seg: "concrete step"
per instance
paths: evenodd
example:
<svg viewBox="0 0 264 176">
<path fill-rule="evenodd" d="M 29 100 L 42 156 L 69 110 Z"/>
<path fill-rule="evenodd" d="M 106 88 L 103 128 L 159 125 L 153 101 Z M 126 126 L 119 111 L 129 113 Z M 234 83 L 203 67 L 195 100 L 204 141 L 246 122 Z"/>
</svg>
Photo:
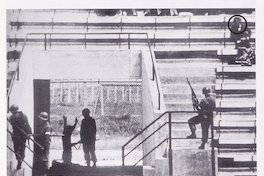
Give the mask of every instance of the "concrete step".
<svg viewBox="0 0 264 176">
<path fill-rule="evenodd" d="M 165 102 L 166 109 L 169 111 L 191 111 L 193 110 L 193 106 L 191 100 L 189 103 L 185 102 Z"/>
<path fill-rule="evenodd" d="M 163 96 L 166 103 L 166 101 L 170 102 L 169 101 L 177 100 L 181 101 L 184 100 L 192 101 L 191 98 L 191 93 L 181 94 L 177 93 L 177 94 L 172 93 L 174 92 L 168 93 L 166 93 L 163 89 L 162 93 L 163 91 Z M 203 97 L 204 99 L 204 95 L 202 94 L 196 94 L 197 97 L 200 101 Z"/>
<path fill-rule="evenodd" d="M 190 87 L 187 82 L 184 84 L 166 84 L 162 85 L 162 91 L 165 95 L 166 93 L 173 94 L 171 93 L 180 94 L 187 94 L 191 95 L 191 91 Z M 202 90 L 204 87 L 208 87 L 212 90 L 210 91 L 214 90 L 214 84 L 191 84 L 192 87 L 194 91 L 197 95 L 202 95 Z"/>
<path fill-rule="evenodd" d="M 216 79 L 215 75 L 191 75 L 193 76 L 188 76 L 188 78 L 191 84 L 193 85 L 198 83 L 199 84 L 214 84 Z M 186 76 L 180 75 L 176 77 L 174 76 L 160 76 L 161 83 L 164 84 L 175 84 L 180 83 L 185 84 L 187 83 L 186 78 Z"/>
<path fill-rule="evenodd" d="M 184 58 L 184 56 L 183 54 L 183 58 L 168 58 L 156 59 L 157 63 L 157 67 L 160 68 L 164 68 L 168 67 L 169 68 L 174 67 L 172 68 L 187 67 L 194 67 L 201 68 L 201 64 L 203 64 L 203 67 L 207 68 L 211 68 L 217 66 L 221 66 L 221 61 L 217 58 L 196 58 L 198 57 L 192 58 Z M 193 51 L 192 49 L 191 51 Z M 175 52 L 177 52 L 176 50 Z M 186 52 L 188 52 L 187 50 Z"/>
<path fill-rule="evenodd" d="M 238 169 L 229 171 L 231 170 L 229 169 L 220 169 L 222 170 L 218 171 L 218 176 L 257 176 L 257 172 L 255 168 L 255 171 L 252 171 L 252 169 L 248 169 L 244 170 L 245 169 Z"/>
<path fill-rule="evenodd" d="M 197 68 L 187 67 L 189 68 L 183 67 L 165 67 L 163 68 L 158 68 L 159 74 L 161 76 L 187 76 L 185 77 L 193 76 L 197 76 L 197 77 L 201 75 L 213 76 L 215 75 L 215 71 L 214 68 L 203 69 Z"/>
</svg>

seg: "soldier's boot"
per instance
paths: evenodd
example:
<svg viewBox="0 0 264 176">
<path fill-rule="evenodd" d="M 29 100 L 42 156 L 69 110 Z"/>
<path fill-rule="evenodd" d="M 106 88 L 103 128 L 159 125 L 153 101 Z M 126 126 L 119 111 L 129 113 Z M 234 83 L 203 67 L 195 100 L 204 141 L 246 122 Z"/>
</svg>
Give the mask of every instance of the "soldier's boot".
<svg viewBox="0 0 264 176">
<path fill-rule="evenodd" d="M 191 131 L 191 135 L 187 136 L 187 139 L 195 139 L 196 138 L 196 134 L 195 133 L 196 129 L 195 124 L 189 123 L 188 123 Z"/>
<path fill-rule="evenodd" d="M 205 143 L 204 142 L 200 145 L 199 149 L 205 149 Z"/>
<path fill-rule="evenodd" d="M 17 170 L 21 169 L 22 161 L 20 160 L 18 160 L 17 166 Z"/>
<path fill-rule="evenodd" d="M 92 167 L 95 168 L 96 168 L 96 162 L 94 162 Z"/>
<path fill-rule="evenodd" d="M 90 160 L 86 160 L 87 167 L 90 168 Z"/>
<path fill-rule="evenodd" d="M 192 135 L 187 136 L 187 139 L 195 139 L 196 138 L 196 134 L 194 133 L 190 134 Z"/>
</svg>

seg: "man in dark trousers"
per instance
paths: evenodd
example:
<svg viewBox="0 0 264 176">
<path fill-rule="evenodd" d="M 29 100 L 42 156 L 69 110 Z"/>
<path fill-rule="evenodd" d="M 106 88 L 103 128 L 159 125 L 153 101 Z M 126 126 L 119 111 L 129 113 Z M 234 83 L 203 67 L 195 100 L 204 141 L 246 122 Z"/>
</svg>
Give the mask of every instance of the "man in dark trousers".
<svg viewBox="0 0 264 176">
<path fill-rule="evenodd" d="M 233 21 L 233 23 L 231 27 L 230 26 L 231 34 L 231 38 L 235 43 L 235 49 L 238 49 L 242 47 L 249 48 L 250 48 L 250 41 L 249 43 L 250 37 L 252 32 L 251 31 L 246 25 L 246 24 L 241 22 L 241 18 L 239 17 L 235 17 Z"/>
<path fill-rule="evenodd" d="M 63 153 L 62 158 L 64 163 L 67 164 L 71 164 L 72 153 L 71 148 L 74 145 L 71 142 L 71 135 L 76 126 L 78 121 L 77 117 L 76 116 L 74 125 L 70 126 L 72 125 L 67 125 L 67 117 L 65 116 L 63 116 L 64 124 L 64 128 L 63 132 L 64 136 L 62 137 L 63 145 Z"/>
<path fill-rule="evenodd" d="M 84 108 L 86 109 L 83 109 L 82 114 L 84 117 L 83 121 L 82 119 L 80 134 L 81 141 L 83 144 L 84 156 L 87 163 L 87 166 L 90 167 L 90 153 L 91 155 L 91 159 L 93 162 L 93 166 L 95 169 L 97 160 L 95 153 L 95 149 L 96 131 L 96 125 L 95 121 L 90 115 L 90 111 L 88 108 Z"/>
<path fill-rule="evenodd" d="M 51 136 L 52 129 L 50 124 L 48 120 L 48 113 L 46 112 L 41 112 L 38 116 L 38 117 L 40 120 L 38 133 L 34 134 L 35 140 L 39 142 L 39 143 L 43 148 L 43 150 L 40 150 L 40 153 L 38 153 L 40 159 L 39 164 L 37 170 L 38 171 L 44 176 L 46 176 L 46 174 L 49 168 L 49 154 L 51 139 L 50 134 Z"/>
<path fill-rule="evenodd" d="M 189 136 L 187 136 L 187 138 L 192 139 L 196 138 L 196 134 L 195 133 L 196 129 L 195 125 L 201 123 L 202 133 L 202 143 L 199 149 L 204 149 L 208 139 L 208 131 L 211 123 L 213 119 L 213 112 L 215 109 L 215 99 L 210 96 L 210 88 L 206 87 L 205 86 L 202 90 L 202 91 L 205 96 L 205 98 L 203 98 L 199 104 L 195 102 L 198 102 L 198 100 L 193 101 L 194 105 L 198 112 L 198 115 L 188 120 L 188 123 L 191 131 L 191 135 Z"/>
<path fill-rule="evenodd" d="M 21 169 L 22 160 L 24 160 L 25 156 L 25 151 L 26 139 L 28 139 L 31 135 L 32 133 L 31 128 L 29 125 L 27 117 L 22 111 L 18 111 L 19 107 L 15 104 L 11 106 L 9 110 L 10 110 L 12 114 L 10 117 L 10 122 L 12 126 L 13 130 L 13 134 L 12 138 L 14 146 L 14 149 L 17 161 L 18 161 L 17 166 L 17 170 Z"/>
</svg>

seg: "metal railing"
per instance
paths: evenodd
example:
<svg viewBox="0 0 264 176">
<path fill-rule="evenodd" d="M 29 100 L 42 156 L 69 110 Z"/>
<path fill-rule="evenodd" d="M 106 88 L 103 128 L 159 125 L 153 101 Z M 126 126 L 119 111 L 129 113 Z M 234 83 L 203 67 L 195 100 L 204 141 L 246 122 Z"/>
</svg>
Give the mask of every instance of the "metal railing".
<svg viewBox="0 0 264 176">
<path fill-rule="evenodd" d="M 124 32 L 123 31 L 125 27 L 148 27 L 157 31 L 159 27 L 171 27 L 179 29 L 188 29 L 190 32 L 193 28 L 202 27 L 200 28 L 208 27 L 217 29 L 221 29 L 228 30 L 228 21 L 231 15 L 223 16 L 185 16 L 161 17 L 163 16 L 155 17 L 143 17 L 143 18 L 148 19 L 146 23 L 141 22 L 137 22 L 137 19 L 141 18 L 142 20 L 142 17 L 121 17 L 117 20 L 117 17 L 113 17 L 111 22 L 111 18 L 106 22 L 101 22 L 101 20 L 89 20 L 92 19 L 101 19 L 106 17 L 89 17 L 83 18 L 83 22 L 66 22 L 54 21 L 54 17 L 55 19 L 57 15 L 53 15 L 50 20 L 50 22 L 37 22 L 19 21 L 19 18 L 15 21 L 10 21 L 11 30 L 14 26 L 18 31 L 21 26 L 49 26 L 53 30 L 54 27 L 59 26 L 59 27 L 63 26 L 68 27 L 66 26 L 71 26 L 81 27 L 85 28 L 88 33 L 90 27 L 103 27 L 108 26 L 120 28 L 120 32 Z M 247 19 L 247 24 L 250 28 L 255 26 L 255 22 Z M 215 21 L 208 22 L 208 18 L 213 18 L 217 20 Z M 253 17 L 248 15 L 244 18 Z M 163 20 L 164 18 L 167 19 L 165 22 Z M 177 19 L 181 19 L 178 22 Z"/>
<path fill-rule="evenodd" d="M 31 149 L 29 145 L 25 145 L 27 144 L 25 143 L 21 140 L 19 136 L 15 135 L 14 133 L 7 129 L 7 131 L 11 136 L 15 138 L 29 150 L 34 155 L 38 158 L 40 158 L 40 156 Z M 23 162 L 31 169 L 36 172 L 37 172 L 33 167 L 20 156 L 20 154 L 19 154 L 8 145 L 7 144 L 7 148 L 13 153 L 20 158 L 22 162 Z M 30 140 L 35 144 L 42 150 L 44 149 L 43 146 L 42 146 L 37 142 L 33 139 L 32 138 L 28 138 L 28 140 Z M 15 127 L 25 135 L 27 135 L 27 133 L 19 127 L 17 126 Z M 10 120 L 8 118 L 7 121 L 11 124 Z"/>
<path fill-rule="evenodd" d="M 164 139 L 152 149 L 146 153 L 143 157 L 138 160 L 134 165 L 135 166 L 141 161 L 154 151 L 166 141 L 170 142 L 169 143 L 168 152 L 169 174 L 171 176 L 173 175 L 173 171 L 172 150 L 172 140 L 177 139 L 186 139 L 186 137 L 172 137 L 172 124 L 188 124 L 188 122 L 182 122 L 172 121 L 172 114 L 185 113 L 189 113 L 187 114 L 194 113 L 198 113 L 195 111 L 166 111 L 148 125 L 132 138 L 122 146 L 122 166 L 124 169 L 125 165 L 125 158 L 132 152 L 136 149 L 146 141 L 152 136 L 162 129 L 164 126 L 168 125 L 168 137 Z M 168 113 L 168 117 L 166 122 L 161 125 L 144 139 L 132 149 L 128 152 L 125 155 L 125 147 L 133 141 L 144 132 L 156 123 L 156 122 L 165 117 Z M 212 157 L 212 176 L 215 176 L 215 158 L 214 145 L 213 138 L 214 140 L 213 123 L 213 119 L 211 122 L 211 140 L 212 140 L 211 144 L 212 149 L 211 153 Z M 198 139 L 202 139 L 200 138 L 195 138 Z"/>
<path fill-rule="evenodd" d="M 85 47 L 86 49 L 88 41 L 89 42 L 100 43 L 108 43 L 117 44 L 121 49 L 121 44 L 125 42 L 127 43 L 128 49 L 131 49 L 131 46 L 133 42 L 143 42 L 147 44 L 151 56 L 152 64 L 152 82 L 153 80 L 154 82 L 156 78 L 156 84 L 158 92 L 158 109 L 160 109 L 160 96 L 161 98 L 160 92 L 159 83 L 157 80 L 156 68 L 155 67 L 153 53 L 151 49 L 149 38 L 147 33 L 28 33 L 25 38 L 23 43 L 23 47 L 21 53 L 20 59 L 18 61 L 17 67 L 13 76 L 12 77 L 10 86 L 7 93 L 7 107 L 9 107 L 9 99 L 10 95 L 14 82 L 16 76 L 17 76 L 17 80 L 19 80 L 19 63 L 21 60 L 23 53 L 24 48 L 27 43 L 27 42 L 36 41 L 43 42 L 44 46 L 44 50 L 47 50 L 47 45 L 51 48 L 53 43 L 60 42 L 65 42 L 69 44 L 71 42 L 81 42 Z M 81 39 L 73 38 L 65 38 L 65 36 L 82 36 L 82 38 Z M 142 38 L 133 38 L 133 35 L 141 35 L 144 37 Z M 41 38 L 36 38 L 30 39 L 29 37 L 31 36 L 41 36 Z M 55 34 L 57 38 L 52 38 Z M 97 37 L 102 35 L 106 35 L 102 37 Z M 86 37 L 89 36 L 93 36 L 89 38 Z M 127 38 L 120 38 L 124 36 Z M 113 36 L 110 39 L 109 36 Z M 49 38 L 46 37 L 48 36 Z"/>
</svg>

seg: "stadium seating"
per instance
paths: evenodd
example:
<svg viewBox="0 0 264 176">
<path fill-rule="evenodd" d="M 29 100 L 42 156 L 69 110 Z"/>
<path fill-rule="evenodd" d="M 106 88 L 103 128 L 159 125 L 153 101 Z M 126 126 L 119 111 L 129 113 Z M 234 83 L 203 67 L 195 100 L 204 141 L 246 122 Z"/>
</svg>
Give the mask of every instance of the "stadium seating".
<svg viewBox="0 0 264 176">
<path fill-rule="evenodd" d="M 216 115 L 213 128 L 217 134 L 214 139 L 214 146 L 217 147 L 218 154 L 219 170 L 223 176 L 231 172 L 231 175 L 240 175 L 245 167 L 250 169 L 244 173 L 248 175 L 256 175 L 256 103 L 255 96 L 256 92 L 255 79 L 256 68 L 254 65 L 250 67 L 243 67 L 239 65 L 228 65 L 228 60 L 233 59 L 237 54 L 237 50 L 234 50 L 234 44 L 230 38 L 230 32 L 227 27 L 227 22 L 231 15 L 193 16 L 163 17 L 136 17 L 125 16 L 101 17 L 84 10 L 14 10 L 10 15 L 8 25 L 7 48 L 7 60 L 18 59 L 27 34 L 30 33 L 43 33 L 43 35 L 29 35 L 27 41 L 28 46 L 44 49 L 58 48 L 65 47 L 64 50 L 90 46 L 95 48 L 99 45 L 109 49 L 111 44 L 118 49 L 125 45 L 127 50 L 129 44 L 136 45 L 137 49 L 142 49 L 146 44 L 146 40 L 144 36 L 134 35 L 129 38 L 128 35 L 99 35 L 95 37 L 85 35 L 85 33 L 100 32 L 134 32 L 148 33 L 149 40 L 151 45 L 155 50 L 163 92 L 167 110 L 192 110 L 192 106 L 188 84 L 186 82 L 186 76 L 190 78 L 193 87 L 199 99 L 203 97 L 200 89 L 204 86 L 209 86 L 213 91 L 213 96 L 217 98 Z M 253 32 L 250 41 L 254 47 L 255 41 L 255 19 L 254 15 L 247 15 L 248 26 Z M 187 124 L 177 127 L 183 129 L 180 134 L 175 128 L 173 133 L 185 138 L 189 131 Z M 178 114 L 177 119 L 186 122 L 190 118 L 190 114 Z M 10 79 L 14 73 L 9 71 L 8 85 L 10 85 Z M 246 140 L 230 140 L 233 135 L 239 139 L 243 138 Z M 76 33 L 78 34 L 58 35 L 54 33 Z M 175 53 L 181 56 L 180 58 L 175 58 Z M 194 144 L 188 141 L 187 145 Z M 241 172 L 239 173 L 233 172 L 235 170 Z M 231 168 L 231 170 L 224 171 Z"/>
</svg>

